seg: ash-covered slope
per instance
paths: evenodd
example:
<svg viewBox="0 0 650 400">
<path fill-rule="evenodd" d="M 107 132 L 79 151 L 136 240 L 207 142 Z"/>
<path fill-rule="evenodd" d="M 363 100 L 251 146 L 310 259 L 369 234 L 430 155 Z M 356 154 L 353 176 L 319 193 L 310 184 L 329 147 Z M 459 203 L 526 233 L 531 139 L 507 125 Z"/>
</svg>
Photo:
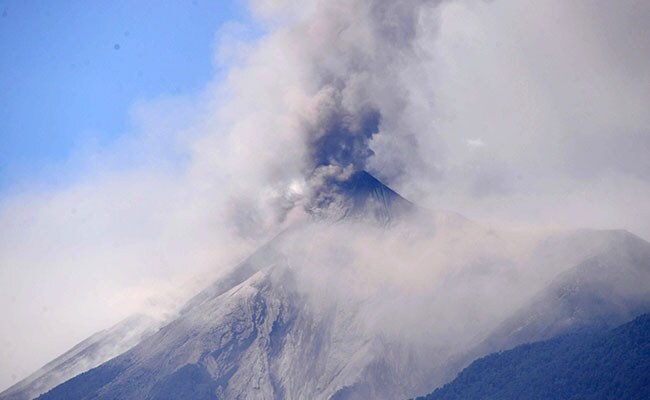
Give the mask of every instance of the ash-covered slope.
<svg viewBox="0 0 650 400">
<path fill-rule="evenodd" d="M 283 267 L 273 267 L 257 273 L 246 281 L 220 296 L 204 302 L 179 318 L 129 352 L 58 387 L 39 398 L 44 399 L 237 399 L 310 398 L 315 399 L 346 398 L 345 392 L 358 393 L 359 389 L 353 387 L 363 381 L 366 386 L 381 383 L 366 380 L 378 367 L 388 372 L 392 368 L 375 362 L 380 356 L 378 345 L 361 332 L 354 310 L 343 311 L 329 307 L 317 313 L 296 292 L 291 277 Z M 375 398 L 383 398 L 377 386 L 362 388 L 363 393 Z"/>
<path fill-rule="evenodd" d="M 404 387 L 394 387 L 395 379 L 384 379 L 408 370 L 409 357 L 417 358 L 416 349 L 410 354 L 389 349 L 380 338 L 370 335 L 364 329 L 357 305 L 336 303 L 317 304 L 307 298 L 296 282 L 296 273 L 281 250 L 285 236 L 292 234 L 289 229 L 254 254 L 228 275 L 190 300 L 175 320 L 128 352 L 61 385 L 39 398 L 44 399 L 179 399 L 183 398 L 202 399 L 235 398 L 260 399 L 283 398 L 291 399 L 310 398 L 315 399 L 371 397 L 378 398 L 404 393 Z M 343 203 L 336 203 L 336 213 L 321 213 L 313 224 L 338 222 L 340 218 L 332 216 L 342 211 L 346 220 L 372 222 L 384 226 L 408 210 L 412 205 L 367 173 L 362 172 L 339 184 L 335 192 L 345 197 Z M 405 387 L 414 385 L 405 378 Z"/>
<path fill-rule="evenodd" d="M 136 315 L 122 321 L 111 328 L 97 333 L 75 346 L 67 352 L 47 364 L 43 367 L 26 378 L 17 383 L 0 394 L 0 400 L 30 400 L 75 376 L 91 369 L 125 352 L 137 344 L 144 338 L 153 334 L 160 327 L 160 322 L 143 315 Z"/>
</svg>

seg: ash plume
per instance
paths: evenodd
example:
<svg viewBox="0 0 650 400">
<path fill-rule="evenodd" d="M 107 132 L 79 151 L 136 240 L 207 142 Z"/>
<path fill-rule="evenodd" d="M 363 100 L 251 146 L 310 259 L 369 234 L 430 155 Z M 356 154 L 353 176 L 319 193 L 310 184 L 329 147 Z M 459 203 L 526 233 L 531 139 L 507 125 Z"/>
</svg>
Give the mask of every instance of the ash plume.
<svg viewBox="0 0 650 400">
<path fill-rule="evenodd" d="M 390 137 L 392 157 L 400 157 L 399 152 L 414 154 L 413 147 L 418 144 L 406 131 L 398 129 L 384 129 L 383 122 L 388 119 L 389 127 L 410 100 L 401 75 L 406 66 L 418 63 L 423 55 L 417 51 L 416 42 L 422 23 L 421 13 L 436 6 L 440 2 L 417 0 L 393 1 L 380 0 L 356 1 L 318 1 L 313 4 L 313 13 L 289 29 L 283 40 L 296 53 L 308 79 L 303 80 L 306 106 L 298 113 L 300 135 L 305 148 L 301 171 L 307 187 L 308 208 L 315 208 L 314 204 L 336 203 L 336 199 L 322 200 L 340 195 L 336 183 L 347 179 L 354 173 L 368 169 L 370 159 L 374 156 L 373 141 L 376 136 Z M 399 170 L 379 162 L 376 168 L 386 176 L 394 177 L 399 175 Z"/>
</svg>

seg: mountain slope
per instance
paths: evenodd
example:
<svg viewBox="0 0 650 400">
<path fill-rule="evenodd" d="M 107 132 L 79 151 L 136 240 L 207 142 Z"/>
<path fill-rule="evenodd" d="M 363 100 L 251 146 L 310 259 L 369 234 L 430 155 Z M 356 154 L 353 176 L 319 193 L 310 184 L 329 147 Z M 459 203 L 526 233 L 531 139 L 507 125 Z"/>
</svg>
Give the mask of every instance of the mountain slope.
<svg viewBox="0 0 650 400">
<path fill-rule="evenodd" d="M 421 400 L 544 399 L 650 399 L 650 314 L 646 314 L 605 334 L 576 334 L 560 337 L 544 342 L 523 345 L 505 352 L 493 354 L 474 362 L 453 381 L 429 395 L 417 398 Z"/>
<path fill-rule="evenodd" d="M 110 359 L 123 353 L 133 347 L 144 338 L 153 334 L 158 328 L 160 323 L 148 317 L 141 315 L 136 315 L 122 321 L 109 329 L 99 332 L 80 343 L 67 352 L 0 394 L 0 400 L 30 400 L 75 376 L 99 365 Z"/>
<path fill-rule="evenodd" d="M 99 399 L 128 398 L 303 398 L 352 398 L 357 392 L 374 393 L 381 384 L 380 379 L 370 377 L 398 366 L 403 362 L 388 362 L 381 355 L 381 341 L 363 332 L 354 305 L 329 304 L 322 306 L 311 303 L 297 287 L 295 274 L 281 248 L 299 226 L 282 233 L 224 277 L 197 295 L 184 306 L 178 318 L 127 353 L 71 380 L 40 397 L 44 399 L 93 398 Z M 411 208 L 411 204 L 364 171 L 339 184 L 335 190 L 345 201 L 322 206 L 337 208 L 314 216 L 325 224 L 346 220 L 386 226 Z M 376 383 L 358 386 L 359 382 L 369 382 L 374 378 Z M 331 216 L 343 212 L 341 218 Z"/>
<path fill-rule="evenodd" d="M 566 333 L 584 330 L 589 331 L 600 331 L 610 329 L 632 319 L 636 316 L 650 311 L 650 247 L 647 242 L 625 231 L 611 231 L 607 247 L 556 278 L 526 306 L 505 321 L 501 325 L 484 343 L 485 350 L 489 352 L 507 349 L 520 344 L 541 341 Z"/>
<path fill-rule="evenodd" d="M 513 348 L 521 344 L 537 342 L 572 333 L 591 333 L 604 332 L 650 311 L 650 244 L 627 231 L 587 231 L 583 230 L 567 234 L 553 235 L 543 240 L 532 256 L 542 261 L 534 267 L 538 269 L 547 268 L 554 263 L 553 259 L 569 259 L 577 264 L 556 276 L 528 301 L 499 324 L 482 340 L 471 349 L 456 356 L 449 364 L 446 377 L 439 384 L 453 380 L 456 372 L 466 367 L 473 361 L 488 354 Z"/>
<path fill-rule="evenodd" d="M 557 315 L 583 315 L 574 310 L 591 310 L 587 319 L 624 320 L 637 312 L 633 301 L 650 299 L 650 293 L 634 283 L 645 282 L 650 245 L 632 235 L 611 231 L 582 231 L 562 236 L 524 238 L 520 235 L 492 231 L 452 213 L 423 212 L 363 171 L 342 182 L 335 181 L 318 208 L 309 210 L 313 217 L 282 232 L 232 271 L 189 301 L 175 320 L 127 352 L 49 391 L 41 399 L 157 399 L 180 398 L 207 399 L 233 398 L 260 399 L 392 399 L 418 395 L 445 382 L 471 360 L 468 351 L 489 339 L 489 333 L 521 306 L 549 280 L 577 265 L 580 274 L 565 273 L 570 282 L 601 282 L 579 286 L 584 298 L 613 299 L 622 307 L 604 307 L 596 301 L 569 301 L 567 308 L 562 301 L 542 300 L 549 312 L 523 311 L 519 317 L 535 316 L 541 327 L 552 326 Z M 526 340 L 536 337 L 537 327 L 522 337 Z"/>
<path fill-rule="evenodd" d="M 291 274 L 282 268 L 273 267 L 257 273 L 251 278 L 222 295 L 203 303 L 165 327 L 156 335 L 147 339 L 130 351 L 57 387 L 39 398 L 43 400 L 64 399 L 224 399 L 239 398 L 256 399 L 287 398 L 292 399 L 307 398 L 318 399 L 341 398 L 389 398 L 405 390 L 401 387 L 391 389 L 389 381 L 381 382 L 381 376 L 397 375 L 404 366 L 400 360 L 391 358 L 381 342 L 364 334 L 353 308 L 340 309 L 327 307 L 316 312 L 307 301 L 294 291 Z"/>
</svg>

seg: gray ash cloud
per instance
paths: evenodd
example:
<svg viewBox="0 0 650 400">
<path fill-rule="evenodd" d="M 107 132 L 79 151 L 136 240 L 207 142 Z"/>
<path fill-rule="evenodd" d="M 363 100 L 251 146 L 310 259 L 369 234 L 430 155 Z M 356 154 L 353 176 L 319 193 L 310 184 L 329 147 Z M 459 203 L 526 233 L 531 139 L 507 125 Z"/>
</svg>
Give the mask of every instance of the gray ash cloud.
<svg viewBox="0 0 650 400">
<path fill-rule="evenodd" d="M 339 102 L 334 110 L 325 111 L 322 119 L 309 136 L 309 159 L 314 168 L 332 165 L 344 168 L 351 167 L 355 170 L 365 169 L 367 161 L 374 153 L 370 148 L 369 143 L 372 138 L 379 130 L 381 115 L 378 109 L 372 106 L 367 106 L 355 114 L 351 114 L 342 109 Z"/>
<path fill-rule="evenodd" d="M 314 85 L 313 105 L 309 117 L 302 121 L 306 147 L 306 178 L 317 196 L 328 190 L 330 182 L 346 179 L 351 173 L 368 169 L 369 160 L 375 155 L 372 144 L 376 135 L 394 136 L 391 140 L 400 143 L 399 152 L 415 144 L 406 132 L 382 130 L 382 123 L 386 117 L 393 118 L 409 100 L 400 76 L 405 66 L 417 62 L 418 55 L 414 48 L 421 22 L 420 17 L 425 6 L 436 6 L 439 1 L 409 0 L 398 1 L 372 0 L 368 1 L 340 1 L 318 2 L 314 14 L 305 22 L 292 31 L 294 43 L 298 49 L 307 55 L 303 59 L 311 73 Z M 386 171 L 387 176 L 397 176 L 396 171 Z"/>
</svg>

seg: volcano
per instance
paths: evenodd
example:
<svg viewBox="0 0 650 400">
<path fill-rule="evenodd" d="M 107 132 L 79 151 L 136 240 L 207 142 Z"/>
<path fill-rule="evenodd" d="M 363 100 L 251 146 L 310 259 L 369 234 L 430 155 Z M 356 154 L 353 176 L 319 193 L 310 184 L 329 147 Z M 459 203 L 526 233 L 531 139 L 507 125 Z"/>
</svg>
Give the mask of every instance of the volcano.
<svg viewBox="0 0 650 400">
<path fill-rule="evenodd" d="M 594 330 L 623 322 L 649 310 L 650 291 L 642 285 L 625 286 L 616 282 L 650 282 L 650 244 L 630 234 L 617 231 L 580 231 L 524 237 L 486 228 L 455 213 L 422 210 L 366 172 L 361 171 L 333 184 L 304 220 L 287 229 L 186 303 L 179 313 L 158 330 L 140 336 L 136 345 L 125 346 L 122 353 L 64 382 L 48 379 L 51 388 L 26 381 L 18 384 L 24 393 L 45 392 L 37 399 L 157 399 L 385 399 L 408 398 L 433 391 L 474 359 L 470 356 L 485 342 L 494 350 L 591 326 Z M 425 282 L 407 277 L 413 274 L 413 257 L 399 254 L 416 243 L 416 254 L 440 255 L 420 262 L 426 264 L 417 271 L 432 271 Z M 589 300 L 578 304 L 562 295 L 574 282 L 587 282 L 572 291 Z M 363 244 L 364 252 L 391 255 L 388 260 L 355 254 L 353 240 Z M 514 242 L 524 240 L 530 250 L 523 255 L 511 250 Z M 608 296 L 608 276 L 627 276 L 614 282 L 616 296 Z M 18 392 L 13 388 L 0 395 L 1 399 L 30 398 L 10 396 Z M 58 363 L 40 375 L 56 377 Z M 509 336 L 500 341 L 494 335 Z"/>
</svg>

